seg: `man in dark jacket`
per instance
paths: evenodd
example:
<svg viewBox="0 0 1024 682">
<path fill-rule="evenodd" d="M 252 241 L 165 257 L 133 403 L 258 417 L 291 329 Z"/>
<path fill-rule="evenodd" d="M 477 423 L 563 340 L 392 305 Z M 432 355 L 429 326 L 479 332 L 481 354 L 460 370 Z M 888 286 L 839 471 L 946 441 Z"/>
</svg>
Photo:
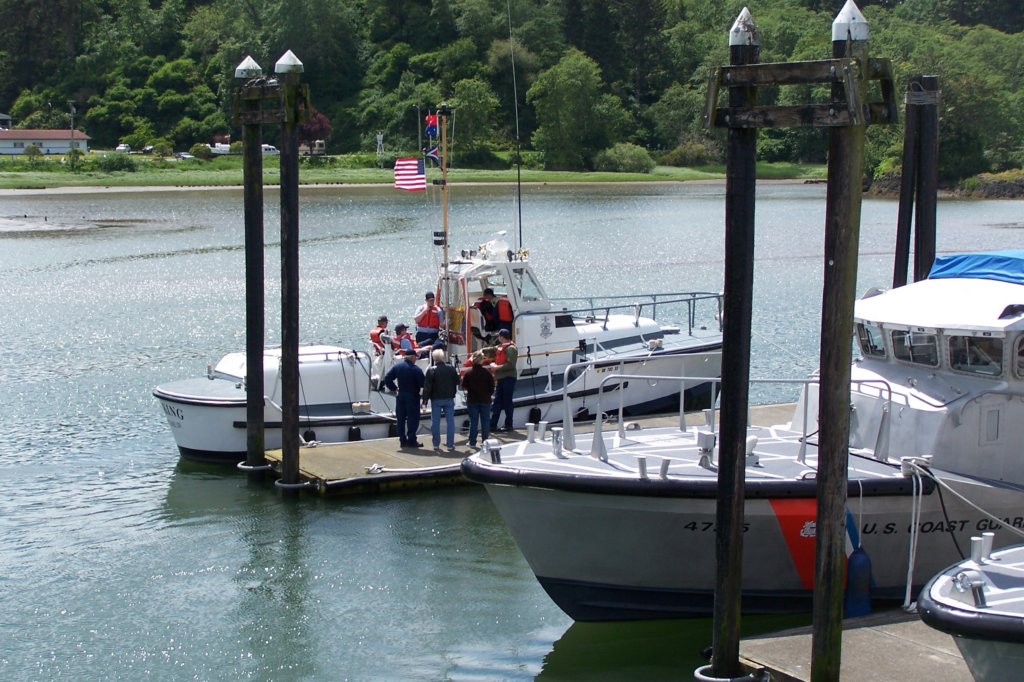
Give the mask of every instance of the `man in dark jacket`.
<svg viewBox="0 0 1024 682">
<path fill-rule="evenodd" d="M 401 447 L 423 447 L 416 437 L 420 416 L 419 409 L 420 393 L 425 379 L 423 371 L 415 364 L 417 355 L 415 350 L 406 350 L 405 361 L 395 364 L 385 375 L 384 384 L 391 391 L 397 391 L 396 412 L 397 428 Z"/>
<path fill-rule="evenodd" d="M 455 450 L 455 430 L 454 411 L 455 397 L 459 382 L 458 371 L 445 360 L 444 350 L 433 350 L 432 355 L 433 365 L 426 373 L 422 396 L 424 408 L 430 401 L 431 407 L 431 429 L 433 446 L 436 451 L 440 451 L 440 418 L 443 411 L 446 421 L 446 446 L 449 451 Z"/>
</svg>

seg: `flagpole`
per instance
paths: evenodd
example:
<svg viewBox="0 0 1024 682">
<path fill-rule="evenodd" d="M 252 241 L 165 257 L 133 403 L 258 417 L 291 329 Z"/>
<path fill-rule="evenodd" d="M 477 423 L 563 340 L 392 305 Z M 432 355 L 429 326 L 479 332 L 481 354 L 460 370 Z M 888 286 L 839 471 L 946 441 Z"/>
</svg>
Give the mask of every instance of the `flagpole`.
<svg viewBox="0 0 1024 682">
<path fill-rule="evenodd" d="M 447 118 L 451 111 L 446 102 L 442 102 L 439 106 L 437 112 L 440 118 L 440 152 L 441 182 L 441 196 L 443 239 L 443 256 L 442 269 L 443 277 L 445 313 L 445 328 L 450 332 L 450 312 L 451 300 L 449 266 L 449 236 L 448 213 L 448 194 L 447 171 L 448 154 L 447 143 Z"/>
</svg>

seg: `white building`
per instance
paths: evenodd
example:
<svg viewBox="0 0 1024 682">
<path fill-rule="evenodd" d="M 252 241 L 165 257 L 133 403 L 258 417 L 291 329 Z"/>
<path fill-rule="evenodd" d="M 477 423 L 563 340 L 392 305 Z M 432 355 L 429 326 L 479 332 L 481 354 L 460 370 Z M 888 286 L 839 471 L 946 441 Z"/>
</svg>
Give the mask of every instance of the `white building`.
<svg viewBox="0 0 1024 682">
<path fill-rule="evenodd" d="M 17 155 L 24 154 L 27 147 L 35 145 L 42 153 L 50 155 L 64 155 L 74 148 L 84 153 L 88 151 L 88 142 L 91 138 L 81 131 L 55 130 L 12 129 L 14 130 L 0 130 L 0 154 L 7 155 Z"/>
</svg>

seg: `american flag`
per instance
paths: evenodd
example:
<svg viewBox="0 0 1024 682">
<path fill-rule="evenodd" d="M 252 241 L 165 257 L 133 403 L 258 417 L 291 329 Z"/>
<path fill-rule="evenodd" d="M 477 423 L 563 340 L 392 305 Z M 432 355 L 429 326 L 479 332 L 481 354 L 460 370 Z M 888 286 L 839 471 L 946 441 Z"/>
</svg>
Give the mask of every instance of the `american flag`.
<svg viewBox="0 0 1024 682">
<path fill-rule="evenodd" d="M 395 181 L 395 188 L 411 191 L 425 191 L 426 187 L 426 179 L 424 162 L 422 158 L 411 158 L 397 158 L 394 165 Z"/>
</svg>

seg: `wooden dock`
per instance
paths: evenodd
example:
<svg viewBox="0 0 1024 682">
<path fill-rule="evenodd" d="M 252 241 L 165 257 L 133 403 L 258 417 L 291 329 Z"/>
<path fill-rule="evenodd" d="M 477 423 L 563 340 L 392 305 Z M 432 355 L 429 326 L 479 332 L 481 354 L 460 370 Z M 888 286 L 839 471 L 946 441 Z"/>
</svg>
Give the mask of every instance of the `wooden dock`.
<svg viewBox="0 0 1024 682">
<path fill-rule="evenodd" d="M 401 448 L 397 438 L 379 439 L 301 447 L 299 455 L 299 470 L 301 483 L 322 495 L 376 494 L 422 488 L 433 488 L 467 483 L 460 473 L 461 460 L 474 453 L 462 431 L 456 436 L 456 451 L 435 452 L 430 444 L 429 423 L 420 426 L 419 439 L 425 448 Z M 771 425 L 789 422 L 792 414 L 793 404 L 752 406 L 749 418 L 752 424 Z M 679 424 L 679 414 L 629 419 L 650 427 Z M 526 431 L 521 429 L 510 432 L 500 432 L 490 435 L 502 442 L 518 441 L 526 438 Z M 703 412 L 693 412 L 684 415 L 688 425 L 703 424 L 705 419 Z M 266 453 L 267 460 L 275 469 L 281 462 L 282 450 L 273 450 Z M 593 432 L 593 423 L 577 425 L 577 438 L 588 436 Z"/>
<path fill-rule="evenodd" d="M 973 678 L 956 645 L 952 636 L 933 629 L 923 623 L 916 614 L 894 609 L 846 620 L 843 624 L 840 678 L 843 682 L 873 682 L 877 680 L 941 680 L 945 682 L 972 682 Z M 772 682 L 805 682 L 811 680 L 811 626 L 740 640 L 740 662 L 751 672 L 768 669 Z"/>
</svg>

